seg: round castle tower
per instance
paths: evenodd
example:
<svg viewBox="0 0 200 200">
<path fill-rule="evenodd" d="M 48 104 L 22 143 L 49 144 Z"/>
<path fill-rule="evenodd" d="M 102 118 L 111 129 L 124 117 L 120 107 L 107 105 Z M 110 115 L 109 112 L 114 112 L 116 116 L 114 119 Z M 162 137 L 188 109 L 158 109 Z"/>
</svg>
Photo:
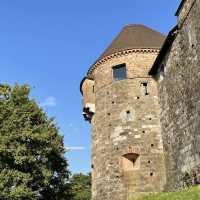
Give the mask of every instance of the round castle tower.
<svg viewBox="0 0 200 200">
<path fill-rule="evenodd" d="M 83 115 L 92 125 L 92 200 L 131 200 L 138 196 L 151 192 L 156 192 L 163 191 L 166 182 L 165 173 L 164 157 L 159 118 L 160 113 L 157 92 L 157 87 L 156 82 L 148 73 L 157 56 L 165 37 L 159 33 L 142 25 L 130 25 L 125 27 L 122 31 L 102 55 L 89 70 L 86 76 L 81 83 L 81 91 L 83 95 Z"/>
</svg>

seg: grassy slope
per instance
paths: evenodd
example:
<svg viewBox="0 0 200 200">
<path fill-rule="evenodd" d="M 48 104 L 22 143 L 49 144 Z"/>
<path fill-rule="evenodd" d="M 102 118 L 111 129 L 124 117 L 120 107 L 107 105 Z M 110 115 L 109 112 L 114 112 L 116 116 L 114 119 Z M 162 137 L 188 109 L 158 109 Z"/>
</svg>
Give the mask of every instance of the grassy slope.
<svg viewBox="0 0 200 200">
<path fill-rule="evenodd" d="M 178 192 L 172 193 L 163 193 L 155 195 L 148 196 L 142 199 L 143 200 L 200 200 L 200 186 L 196 187 L 186 190 Z"/>
</svg>

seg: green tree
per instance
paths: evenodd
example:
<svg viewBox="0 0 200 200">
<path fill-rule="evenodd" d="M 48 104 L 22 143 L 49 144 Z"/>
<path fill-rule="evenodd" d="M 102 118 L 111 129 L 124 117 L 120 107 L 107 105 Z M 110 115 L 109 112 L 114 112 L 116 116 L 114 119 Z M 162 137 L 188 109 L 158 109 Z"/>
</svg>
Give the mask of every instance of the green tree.
<svg viewBox="0 0 200 200">
<path fill-rule="evenodd" d="M 13 87 L 6 85 L 0 85 L 0 200 L 70 200 L 69 176 L 68 165 L 64 155 L 65 151 L 63 143 L 63 137 L 59 135 L 57 126 L 55 124 L 53 119 L 49 119 L 43 111 L 34 100 L 29 98 L 30 87 L 26 85 L 21 86 L 17 85 Z"/>
<path fill-rule="evenodd" d="M 73 200 L 91 200 L 91 174 L 85 175 L 81 173 L 79 174 L 74 174 L 70 180 L 71 186 L 72 186 Z"/>
</svg>

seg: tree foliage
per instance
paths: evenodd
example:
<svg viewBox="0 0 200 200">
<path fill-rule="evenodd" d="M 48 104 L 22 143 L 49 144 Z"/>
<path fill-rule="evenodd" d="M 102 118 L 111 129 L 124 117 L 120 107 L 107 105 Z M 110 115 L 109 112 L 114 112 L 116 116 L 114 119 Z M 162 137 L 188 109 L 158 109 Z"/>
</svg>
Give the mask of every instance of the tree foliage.
<svg viewBox="0 0 200 200">
<path fill-rule="evenodd" d="M 69 174 L 67 162 L 64 156 L 65 152 L 63 142 L 63 137 L 59 135 L 58 130 L 53 119 L 49 119 L 36 102 L 29 97 L 30 90 L 29 86 L 25 85 L 21 86 L 17 85 L 12 88 L 8 85 L 0 85 L 0 199 L 5 200 L 71 200 L 68 181 L 69 179 Z"/>
<path fill-rule="evenodd" d="M 85 175 L 81 173 L 79 174 L 74 174 L 70 180 L 71 186 L 72 186 L 73 200 L 91 200 L 91 174 Z"/>
</svg>

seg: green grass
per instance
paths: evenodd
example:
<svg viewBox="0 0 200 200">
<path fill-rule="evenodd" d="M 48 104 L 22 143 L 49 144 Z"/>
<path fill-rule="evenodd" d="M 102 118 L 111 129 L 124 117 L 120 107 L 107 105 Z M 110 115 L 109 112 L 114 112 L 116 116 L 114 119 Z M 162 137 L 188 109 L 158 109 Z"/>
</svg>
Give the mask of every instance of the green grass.
<svg viewBox="0 0 200 200">
<path fill-rule="evenodd" d="M 154 195 L 150 195 L 140 200 L 200 200 L 200 186 L 196 186 L 198 187 L 195 187 L 181 191 L 172 193 L 162 193 Z"/>
</svg>

